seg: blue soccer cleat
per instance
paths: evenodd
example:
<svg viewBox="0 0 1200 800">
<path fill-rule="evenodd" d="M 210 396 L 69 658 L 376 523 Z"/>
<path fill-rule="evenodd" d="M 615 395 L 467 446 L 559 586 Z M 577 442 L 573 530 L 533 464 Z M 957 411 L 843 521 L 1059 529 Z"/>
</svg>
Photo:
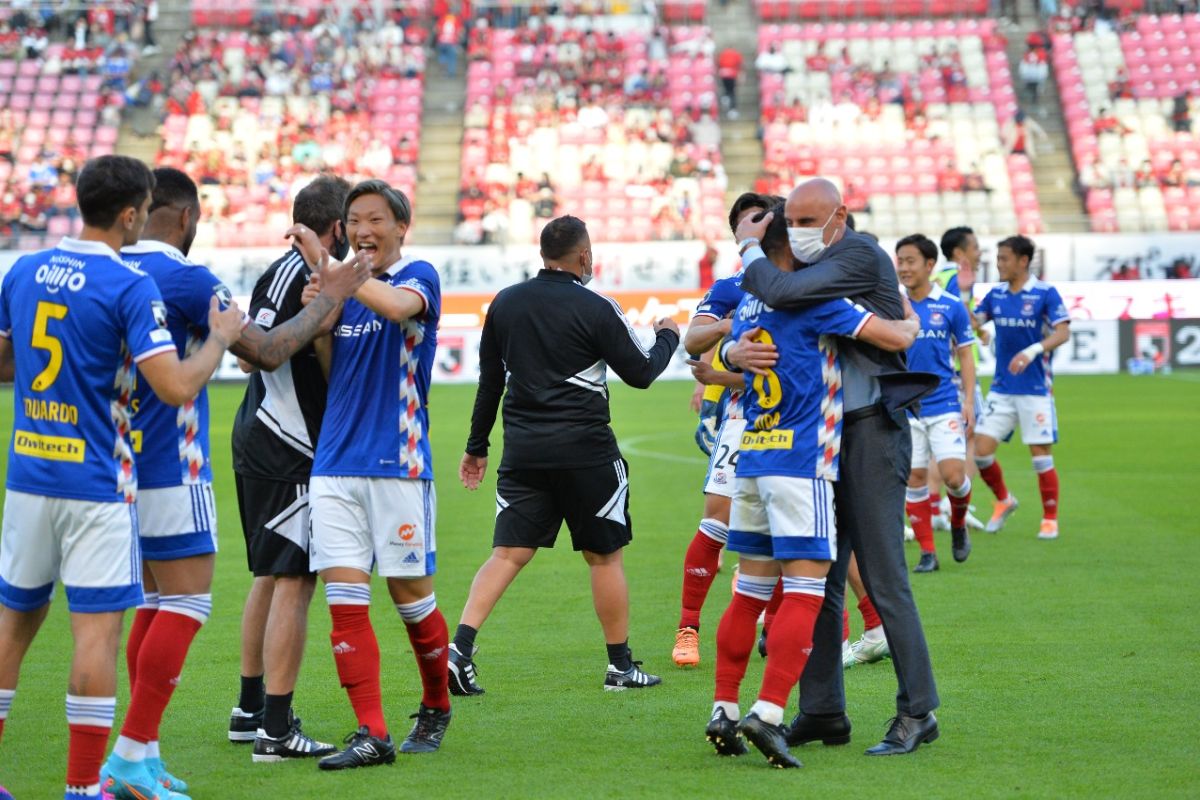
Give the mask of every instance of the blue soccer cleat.
<svg viewBox="0 0 1200 800">
<path fill-rule="evenodd" d="M 187 795 L 170 790 L 159 783 L 148 767 L 146 761 L 138 762 L 127 761 L 114 753 L 108 759 L 101 769 L 101 795 L 106 800 L 192 800 Z"/>
<path fill-rule="evenodd" d="M 160 785 L 172 792 L 185 795 L 188 790 L 188 783 L 170 773 L 166 768 L 161 758 L 147 758 L 145 762 L 147 769 Z"/>
</svg>

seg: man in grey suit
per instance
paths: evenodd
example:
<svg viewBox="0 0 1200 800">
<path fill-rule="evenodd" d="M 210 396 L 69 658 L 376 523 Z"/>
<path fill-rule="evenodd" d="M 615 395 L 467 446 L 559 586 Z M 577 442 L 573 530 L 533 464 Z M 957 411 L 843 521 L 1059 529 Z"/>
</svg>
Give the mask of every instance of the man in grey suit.
<svg viewBox="0 0 1200 800">
<path fill-rule="evenodd" d="M 852 548 L 862 576 L 882 620 L 898 682 L 897 712 L 882 742 L 866 751 L 869 756 L 908 753 L 939 736 L 934 710 L 939 702 L 925 637 L 909 583 L 903 546 L 903 520 L 906 480 L 911 460 L 911 438 L 905 409 L 929 390 L 924 373 L 907 373 L 904 353 L 888 353 L 859 341 L 839 341 L 843 372 L 844 414 L 840 480 L 834 489 L 838 513 L 838 559 L 828 577 L 825 601 L 814 632 L 813 650 L 800 682 L 800 713 L 793 722 L 787 739 L 791 746 L 821 739 L 825 744 L 846 744 L 850 738 L 850 719 L 846 716 L 841 654 L 843 591 Z M 890 256 L 871 239 L 847 228 L 847 210 L 836 187 L 827 180 L 813 179 L 794 189 L 784 207 L 793 255 L 808 267 L 788 274 L 779 270 L 766 258 L 758 243 L 772 215 L 758 222 L 745 219 L 736 232 L 744 266 L 743 288 L 774 308 L 795 308 L 846 296 L 886 319 L 902 319 L 908 314 Z M 745 339 L 728 344 L 721 356 L 726 363 L 755 373 L 775 365 L 774 346 Z"/>
</svg>

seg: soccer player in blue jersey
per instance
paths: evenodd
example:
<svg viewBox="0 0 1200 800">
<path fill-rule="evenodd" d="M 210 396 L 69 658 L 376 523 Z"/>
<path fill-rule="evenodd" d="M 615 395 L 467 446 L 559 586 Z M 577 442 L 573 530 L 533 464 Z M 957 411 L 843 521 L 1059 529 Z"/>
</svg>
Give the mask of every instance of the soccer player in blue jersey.
<svg viewBox="0 0 1200 800">
<path fill-rule="evenodd" d="M 173 791 L 186 792 L 186 784 L 164 770 L 158 748 L 158 727 L 182 670 L 192 640 L 209 616 L 216 547 L 216 518 L 209 453 L 209 409 L 206 389 L 176 409 L 165 404 L 144 381 L 135 382 L 133 438 L 141 489 L 137 502 L 141 551 L 144 562 L 145 599 L 135 616 L 126 650 L 131 687 L 131 706 L 113 752 L 124 761 L 146 760 L 149 770 Z M 214 297 L 224 306 L 233 301 L 229 289 L 206 268 L 187 260 L 201 209 L 196 185 L 186 174 L 170 167 L 154 170 L 155 188 L 142 240 L 121 250 L 126 262 L 152 276 L 164 299 L 168 331 L 180 356 L 200 347 L 209 335 L 205 309 Z M 268 332 L 249 324 L 233 351 L 250 362 L 271 370 L 322 331 L 323 320 L 364 282 L 367 272 L 352 265 L 327 268 L 322 286 L 326 296 L 310 304 L 301 316 Z M 335 753 L 336 747 L 312 741 L 295 725 L 274 731 L 276 749 L 309 757 Z"/>
<path fill-rule="evenodd" d="M 1018 506 L 1016 498 L 1009 493 L 995 455 L 999 442 L 1008 440 L 1019 423 L 1022 440 L 1030 449 L 1044 508 L 1038 539 L 1057 538 L 1059 483 L 1050 447 L 1057 441 L 1057 420 L 1052 388 L 1050 353 L 1069 340 L 1069 314 L 1056 288 L 1032 276 L 1029 268 L 1035 253 L 1034 243 L 1025 236 L 1014 236 L 1000 242 L 997 249 L 997 269 L 1003 283 L 991 289 L 974 310 L 980 322 L 995 321 L 995 337 L 996 373 L 977 427 L 975 460 L 981 476 L 996 496 L 995 510 L 985 529 L 997 533 Z"/>
<path fill-rule="evenodd" d="M 842 384 L 837 337 L 852 337 L 895 352 L 911 346 L 917 332 L 916 320 L 886 321 L 845 299 L 818 303 L 799 311 L 775 311 L 748 293 L 736 309 L 731 336 L 776 345 L 775 366 L 746 374 L 743 404 L 746 421 L 737 468 L 728 549 L 740 555 L 736 592 L 717 630 L 716 687 L 713 712 L 705 734 L 720 755 L 739 755 L 747 750 L 737 734 L 745 735 L 777 768 L 800 767 L 801 763 L 788 752 L 782 712 L 804 668 L 812 645 L 813 629 L 824 599 L 826 576 L 837 553 L 833 482 L 838 479 L 842 421 Z M 755 637 L 757 621 L 782 573 L 784 598 L 769 634 L 767 662 L 757 702 L 743 719 L 740 714 L 738 694 Z M 783 208 L 777 207 L 762 241 L 763 251 L 780 270 L 795 270 Z"/>
<path fill-rule="evenodd" d="M 741 397 L 744 381 L 741 374 L 724 370 L 714 353 L 714 364 L 707 364 L 701 359 L 691 359 L 694 377 L 707 387 L 704 400 L 709 400 L 709 391 L 717 390 L 714 415 L 717 424 L 703 490 L 705 498 L 703 516 L 685 554 L 681 609 L 672 658 L 678 667 L 694 667 L 700 662 L 699 637 L 701 610 L 718 569 L 720 557 L 728 536 L 730 506 L 734 488 L 734 472 L 745 422 L 741 413 Z M 714 282 L 698 306 L 682 343 L 689 354 L 702 354 L 711 350 L 731 329 L 732 313 L 742 298 L 741 279 L 739 274 Z M 745 215 L 763 212 L 782 199 L 744 192 L 731 207 L 729 220 L 732 232 Z"/>
<path fill-rule="evenodd" d="M 333 621 L 331 642 L 340 681 L 347 691 L 359 724 L 345 751 L 320 760 L 321 769 L 344 769 L 394 762 L 396 750 L 384 719 L 380 685 L 380 652 L 369 615 L 371 572 L 377 568 L 405 625 L 421 675 L 423 694 L 415 725 L 400 747 L 401 752 L 415 753 L 436 751 L 450 721 L 447 626 L 434 595 L 435 549 L 435 503 L 427 403 L 441 302 L 439 275 L 429 262 L 403 257 L 401 251 L 413 214 L 407 197 L 380 180 L 358 183 L 347 196 L 346 229 L 354 250 L 369 257 L 373 276 L 345 305 L 333 329 L 327 405 L 310 481 L 313 567 L 322 576 Z"/>
<path fill-rule="evenodd" d="M 922 399 L 919 415 L 909 414 L 913 442 L 912 463 L 906 501 L 908 515 L 922 553 L 914 572 L 932 572 L 939 568 L 934 542 L 928 484 L 928 464 L 934 458 L 951 500 L 952 553 L 956 561 L 965 562 L 970 552 L 970 543 L 966 527 L 966 516 L 969 507 L 971 484 L 966 474 L 966 441 L 974 426 L 974 392 L 965 392 L 961 401 L 955 381 L 954 355 L 960 359 L 963 386 L 971 387 L 976 382 L 972 347 L 975 341 L 967 309 L 957 297 L 944 290 L 931 279 L 937 260 L 937 246 L 924 235 L 914 234 L 898 241 L 896 247 L 897 269 L 900 282 L 907 290 L 911 306 L 920 319 L 921 329 L 907 356 L 909 369 L 938 375 L 939 383 L 934 392 Z"/>
<path fill-rule="evenodd" d="M 95 797 L 100 794 L 100 769 L 115 711 L 116 661 L 124 610 L 142 601 L 141 562 L 137 540 L 135 442 L 131 436 L 132 403 L 137 372 L 165 402 L 179 407 L 197 394 L 217 367 L 224 351 L 241 336 L 242 314 L 233 303 L 222 312 L 216 297 L 205 303 L 204 318 L 210 336 L 182 361 L 177 357 L 161 295 L 149 275 L 122 262 L 118 250 L 137 241 L 147 217 L 154 180 L 149 168 L 135 159 L 108 155 L 86 162 L 75 187 L 84 227 L 80 239 L 64 238 L 57 247 L 20 258 L 4 278 L 0 293 L 0 378 L 15 381 L 15 412 L 0 549 L 0 678 L 0 727 L 12 702 L 21 661 L 46 616 L 56 579 L 65 583 L 75 648 L 66 705 L 70 736 L 65 798 Z M 116 798 L 178 798 L 157 784 L 143 762 L 121 764 L 107 782 L 104 790 Z"/>
</svg>

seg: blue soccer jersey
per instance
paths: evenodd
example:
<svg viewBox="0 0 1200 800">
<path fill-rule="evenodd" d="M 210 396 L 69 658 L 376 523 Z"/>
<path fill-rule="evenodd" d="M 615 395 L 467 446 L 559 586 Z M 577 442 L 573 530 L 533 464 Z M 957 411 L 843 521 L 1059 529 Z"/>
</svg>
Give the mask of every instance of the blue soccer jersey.
<svg viewBox="0 0 1200 800">
<path fill-rule="evenodd" d="M 762 327 L 759 341 L 776 344 L 779 357 L 776 367 L 766 376 L 746 374 L 746 392 L 743 403 L 747 424 L 736 469 L 737 477 L 788 476 L 837 481 L 843 409 L 841 373 L 836 336 L 856 336 L 873 314 L 846 299 L 825 302 L 797 311 L 775 311 L 748 293 L 736 309 L 731 336 L 735 339 L 750 328 Z"/>
<path fill-rule="evenodd" d="M 720 279 L 714 282 L 697 306 L 694 317 L 708 316 L 718 320 L 723 319 L 731 314 L 737 307 L 745 293 L 741 287 L 742 273 L 736 275 Z"/>
<path fill-rule="evenodd" d="M 104 243 L 65 238 L 56 248 L 21 257 L 5 276 L 0 291 L 0 334 L 11 340 L 15 357 L 15 411 L 7 480 L 8 488 L 37 495 L 103 502 L 134 502 L 138 485 L 130 434 L 131 405 L 137 362 L 173 349 L 163 302 L 152 278 L 126 264 Z"/>
<path fill-rule="evenodd" d="M 333 333 L 333 345 L 327 405 L 312 472 L 312 476 L 349 476 L 433 479 L 427 403 L 440 313 L 440 280 L 435 268 L 427 262 L 405 258 L 376 279 L 419 295 L 425 303 L 424 313 L 396 325 L 354 299 L 348 300 Z"/>
<path fill-rule="evenodd" d="M 1007 283 L 993 287 L 974 310 L 978 316 L 995 321 L 996 330 L 995 337 L 996 367 L 991 390 L 1003 394 L 1036 395 L 1044 396 L 1050 394 L 1052 380 L 1049 352 L 1032 361 L 1022 373 L 1015 375 L 1007 369 L 1011 361 L 1022 349 L 1041 341 L 1055 325 L 1069 320 L 1069 314 L 1057 290 L 1052 286 L 1030 276 L 1024 286 L 1013 292 Z"/>
<path fill-rule="evenodd" d="M 140 375 L 135 389 L 134 442 L 140 485 L 144 488 L 162 488 L 211 481 L 209 430 L 209 404 L 205 388 L 196 397 L 177 408 L 162 402 Z M 175 247 L 158 241 L 145 240 L 122 250 L 122 258 L 130 265 L 150 275 L 158 287 L 166 307 L 168 328 L 178 355 L 182 360 L 204 344 L 209 332 L 208 317 L 211 297 L 217 297 L 224 308 L 233 300 L 230 290 L 206 268 L 191 262 Z"/>
<path fill-rule="evenodd" d="M 909 370 L 933 373 L 939 377 L 938 385 L 932 393 L 921 400 L 921 415 L 927 417 L 962 411 L 955 382 L 954 355 L 958 348 L 972 345 L 975 341 L 966 307 L 957 298 L 934 284 L 929 295 L 921 301 L 909 299 L 914 311 L 920 319 L 921 328 L 914 343 L 906 353 Z"/>
</svg>

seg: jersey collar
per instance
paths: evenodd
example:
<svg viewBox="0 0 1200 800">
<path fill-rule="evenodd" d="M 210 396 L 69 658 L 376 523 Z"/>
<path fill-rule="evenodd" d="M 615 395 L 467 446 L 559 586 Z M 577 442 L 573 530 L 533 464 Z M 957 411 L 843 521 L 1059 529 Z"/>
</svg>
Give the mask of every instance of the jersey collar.
<svg viewBox="0 0 1200 800">
<path fill-rule="evenodd" d="M 1024 284 L 1016 290 L 1014 291 L 1010 283 L 1005 283 L 1006 291 L 1011 294 L 1015 294 L 1030 291 L 1034 288 L 1037 282 L 1037 279 L 1034 275 L 1030 274 Z"/>
<path fill-rule="evenodd" d="M 135 254 L 160 253 L 164 253 L 173 257 L 181 261 L 188 261 L 183 253 L 177 248 L 172 245 L 161 241 L 150 239 L 143 239 L 134 244 L 122 248 L 122 253 Z"/>
<path fill-rule="evenodd" d="M 383 273 L 389 277 L 394 277 L 405 267 L 415 260 L 410 256 L 405 256 L 392 265 Z"/>
<path fill-rule="evenodd" d="M 105 243 L 96 241 L 78 239 L 71 237 L 63 237 L 56 249 L 82 254 L 108 256 L 120 262 L 120 256 Z"/>
<path fill-rule="evenodd" d="M 940 300 L 945 293 L 941 285 L 933 281 L 932 287 L 927 299 Z"/>
</svg>

